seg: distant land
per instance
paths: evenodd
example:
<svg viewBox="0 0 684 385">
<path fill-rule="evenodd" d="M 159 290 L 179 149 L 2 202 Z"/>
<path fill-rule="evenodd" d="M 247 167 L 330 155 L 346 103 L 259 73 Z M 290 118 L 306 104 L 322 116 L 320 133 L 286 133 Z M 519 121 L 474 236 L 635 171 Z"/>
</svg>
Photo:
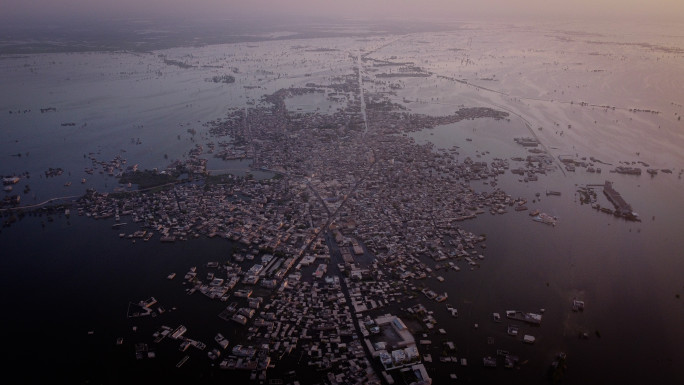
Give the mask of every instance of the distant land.
<svg viewBox="0 0 684 385">
<path fill-rule="evenodd" d="M 304 19 L 300 21 L 290 18 L 284 21 L 276 19 L 260 18 L 237 18 L 228 20 L 212 20 L 189 22 L 184 21 L 143 19 L 123 19 L 87 22 L 80 20 L 72 22 L 56 21 L 52 23 L 29 25 L 6 23 L 0 26 L 0 54 L 54 53 L 59 52 L 114 51 L 125 50 L 142 52 L 184 46 L 198 46 L 230 43 L 354 36 L 372 36 L 418 32 L 449 30 L 458 26 L 459 22 L 409 22 L 395 23 L 387 21 L 378 21 L 374 22 L 332 19 Z"/>
</svg>

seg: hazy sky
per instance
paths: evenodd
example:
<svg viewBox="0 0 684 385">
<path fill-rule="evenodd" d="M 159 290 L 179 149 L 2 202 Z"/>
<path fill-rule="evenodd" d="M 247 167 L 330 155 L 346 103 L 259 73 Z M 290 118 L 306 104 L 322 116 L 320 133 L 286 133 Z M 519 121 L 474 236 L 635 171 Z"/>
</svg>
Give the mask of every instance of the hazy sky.
<svg viewBox="0 0 684 385">
<path fill-rule="evenodd" d="M 85 17 L 94 19 L 132 16 L 147 17 L 155 16 L 194 19 L 199 17 L 226 18 L 233 16 L 273 14 L 338 17 L 437 17 L 457 20 L 494 17 L 501 19 L 533 18 L 537 16 L 569 19 L 573 18 L 610 19 L 630 18 L 645 21 L 667 20 L 684 21 L 684 0 L 0 0 L 0 17 L 7 19 L 72 19 L 76 17 Z"/>
</svg>

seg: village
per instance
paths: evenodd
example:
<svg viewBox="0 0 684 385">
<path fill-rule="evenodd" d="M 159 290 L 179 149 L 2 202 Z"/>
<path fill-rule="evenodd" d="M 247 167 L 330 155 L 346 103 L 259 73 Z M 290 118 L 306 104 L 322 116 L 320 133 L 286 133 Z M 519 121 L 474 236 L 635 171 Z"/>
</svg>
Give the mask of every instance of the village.
<svg viewBox="0 0 684 385">
<path fill-rule="evenodd" d="M 243 339 L 230 342 L 218 331 L 214 342 L 193 340 L 184 325 L 162 325 L 149 345 L 175 339 L 183 352 L 192 347 L 203 352 L 219 369 L 247 371 L 253 380 L 270 380 L 269 369 L 291 361 L 295 357 L 326 376 L 329 383 L 432 383 L 424 363 L 431 364 L 432 356 L 419 353 L 431 344 L 430 336 L 444 334 L 436 316 L 422 302 L 446 306 L 451 318 L 458 318 L 458 309 L 448 303 L 448 294 L 435 292 L 429 283 L 443 281 L 447 272 L 479 269 L 485 260 L 486 236 L 473 234 L 460 224 L 482 214 L 499 215 L 518 210 L 526 203 L 499 190 L 478 193 L 468 182 L 488 179 L 494 187 L 497 177 L 509 171 L 508 160 L 497 159 L 490 163 L 465 159 L 459 162 L 453 153 L 414 143 L 405 133 L 463 119 L 505 118 L 507 114 L 484 108 L 462 108 L 450 116 L 437 118 L 398 111 L 377 99 L 378 111 L 361 102 L 355 75 L 329 87 L 337 98 L 345 94 L 350 107 L 332 115 L 287 112 L 284 99 L 292 95 L 321 91 L 316 88 L 288 89 L 266 96 L 258 107 L 235 111 L 224 121 L 212 123 L 209 132 L 218 137 L 229 137 L 216 157 L 247 156 L 253 159 L 252 168 L 272 172 L 275 177 L 264 179 L 209 174 L 203 157 L 214 153 L 197 144 L 188 159 L 152 173 L 162 174 L 187 173 L 190 177 L 162 188 L 102 193 L 91 191 L 76 204 L 79 215 L 115 221 L 114 227 L 120 238 L 132 242 L 158 241 L 172 243 L 200 237 L 223 238 L 239 245 L 229 260 L 213 262 L 206 270 L 192 266 L 182 279 L 188 295 L 202 295 L 228 305 L 218 316 L 232 328 L 244 328 Z M 525 176 L 554 169 L 551 161 L 536 154 L 526 162 Z M 477 357 L 452 358 L 452 341 L 438 361 L 464 366 Z M 155 302 L 141 302 L 136 316 L 162 315 Z M 503 353 L 499 359 L 513 367 L 517 361 Z M 138 345 L 138 358 L 144 358 L 149 346 Z M 182 367 L 191 357 L 190 352 L 176 365 Z M 409 330 L 422 331 L 416 339 Z M 143 172 L 129 169 L 128 175 Z"/>
<path fill-rule="evenodd" d="M 232 255 L 201 267 L 189 266 L 181 281 L 186 293 L 227 304 L 218 315 L 231 330 L 241 330 L 239 339 L 230 341 L 217 329 L 214 343 L 191 338 L 192 327 L 164 324 L 162 315 L 168 310 L 153 298 L 129 304 L 128 318 L 153 316 L 162 322 L 148 343 L 135 343 L 136 359 L 156 358 L 155 346 L 174 341 L 185 354 L 177 364 L 179 368 L 200 355 L 221 370 L 237 370 L 258 381 L 273 380 L 273 368 L 308 366 L 330 383 L 431 383 L 432 341 L 446 334 L 443 323 L 459 318 L 458 308 L 449 302 L 448 294 L 435 288 L 449 274 L 480 269 L 486 262 L 487 236 L 467 231 L 467 221 L 482 215 L 503 215 L 527 210 L 527 200 L 513 197 L 496 187 L 498 176 L 517 173 L 524 184 L 559 168 L 534 138 L 516 138 L 516 142 L 530 153 L 526 158 L 479 160 L 428 144 L 418 145 L 408 133 L 471 119 L 507 119 L 508 113 L 484 107 L 461 107 L 449 115 L 439 117 L 410 113 L 381 94 L 363 93 L 358 67 L 353 75 L 337 78 L 338 83 L 283 89 L 262 98 L 254 107 L 233 110 L 225 119 L 205 124 L 209 134 L 219 143 L 195 144 L 184 160 L 176 160 L 164 169 L 142 170 L 119 156 L 104 162 L 89 154 L 94 166 L 85 171 L 91 175 L 95 170 L 119 178 L 119 186 L 112 192 L 89 191 L 63 211 L 67 216 L 71 214 L 115 222 L 111 226 L 122 241 L 176 243 L 203 237 L 236 244 Z M 492 357 L 455 356 L 456 344 L 447 340 L 435 363 L 450 364 L 451 377 L 457 379 L 457 369 L 481 360 L 485 367 L 518 367 L 520 357 L 501 349 Z M 285 104 L 288 98 L 312 93 L 348 104 L 333 114 L 290 111 Z M 212 173 L 207 167 L 209 156 L 224 159 L 251 159 L 251 169 L 271 174 L 271 178 Z M 540 325 L 541 314 L 512 311 L 510 319 Z M 533 345 L 535 337 L 509 325 L 508 336 Z M 535 210 L 529 213 L 536 221 L 555 225 L 557 220 Z M 474 189 L 472 181 L 482 181 L 492 187 L 486 191 Z M 499 312 L 493 312 L 492 322 L 501 322 Z M 172 272 L 167 279 L 173 281 L 179 272 Z M 129 343 L 120 337 L 117 345 Z M 17 184 L 15 177 L 6 184 Z"/>
</svg>

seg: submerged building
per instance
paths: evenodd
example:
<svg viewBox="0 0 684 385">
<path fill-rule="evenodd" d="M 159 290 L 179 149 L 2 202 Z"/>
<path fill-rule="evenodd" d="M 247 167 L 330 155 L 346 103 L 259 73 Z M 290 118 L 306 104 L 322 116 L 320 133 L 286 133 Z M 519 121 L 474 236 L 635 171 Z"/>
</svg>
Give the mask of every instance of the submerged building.
<svg viewBox="0 0 684 385">
<path fill-rule="evenodd" d="M 375 341 L 374 345 L 368 338 L 366 343 L 373 357 L 379 358 L 382 365 L 385 370 L 383 374 L 389 383 L 391 378 L 393 383 L 392 373 L 398 374 L 401 371 L 401 377 L 405 380 L 411 378 L 407 383 L 414 384 L 431 384 L 432 380 L 429 376 L 424 366 L 421 362 L 420 355 L 413 336 L 404 323 L 399 317 L 389 314 L 375 318 L 373 324 L 382 329 L 386 329 L 386 332 L 379 334 L 381 341 Z"/>
<path fill-rule="evenodd" d="M 627 203 L 618 191 L 613 188 L 612 182 L 608 181 L 605 181 L 603 192 L 611 203 L 616 207 L 614 212 L 616 216 L 620 216 L 629 219 L 634 220 L 638 220 L 637 214 L 633 212 L 631 205 Z"/>
</svg>

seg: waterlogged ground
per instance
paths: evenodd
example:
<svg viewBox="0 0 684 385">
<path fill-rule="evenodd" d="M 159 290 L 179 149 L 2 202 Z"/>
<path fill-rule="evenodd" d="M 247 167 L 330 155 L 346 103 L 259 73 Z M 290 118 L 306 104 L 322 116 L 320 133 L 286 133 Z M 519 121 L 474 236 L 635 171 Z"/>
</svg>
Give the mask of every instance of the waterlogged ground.
<svg viewBox="0 0 684 385">
<path fill-rule="evenodd" d="M 305 46 L 299 41 L 273 43 L 222 45 L 199 48 L 179 48 L 150 53 L 108 52 L 21 55 L 6 55 L 0 61 L 2 83 L 5 91 L 0 96 L 0 123 L 3 139 L 0 143 L 0 175 L 10 175 L 28 172 L 35 178 L 31 181 L 32 191 L 39 201 L 53 193 L 66 194 L 87 188 L 112 189 L 117 182 L 97 175 L 91 177 L 82 171 L 93 163 L 83 156 L 93 153 L 98 160 L 108 161 L 119 155 L 142 168 L 163 168 L 176 159 L 182 159 L 195 144 L 205 144 L 209 141 L 205 123 L 225 117 L 229 111 L 253 105 L 264 95 L 292 86 L 303 87 L 308 82 L 328 84 L 331 77 L 350 73 L 353 62 L 346 59 L 346 51 L 317 51 L 322 47 L 356 48 L 354 40 L 314 40 Z M 288 104 L 295 111 L 334 112 L 341 104 L 323 97 L 322 102 L 305 95 Z M 35 180 L 50 167 L 64 169 L 64 175 L 47 182 Z M 235 83 L 212 82 L 214 76 L 233 75 Z M 70 180 L 75 184 L 69 189 L 59 189 Z M 211 164 L 221 169 L 234 168 L 233 164 L 223 166 Z M 89 180 L 82 185 L 78 182 L 84 177 Z"/>
<path fill-rule="evenodd" d="M 553 155 L 580 153 L 614 162 L 640 159 L 657 167 L 681 167 L 684 161 L 681 149 L 684 144 L 684 123 L 678 118 L 684 111 L 681 88 L 675 80 L 684 77 L 684 41 L 676 34 L 677 26 L 641 27 L 626 33 L 622 26 L 610 25 L 602 26 L 571 24 L 556 26 L 473 25 L 454 32 L 403 36 L 373 53 L 372 57 L 397 62 L 412 61 L 435 75 L 429 78 L 399 78 L 404 88 L 397 92 L 395 99 L 413 110 L 431 114 L 447 113 L 459 105 L 481 105 L 504 109 L 523 118 L 546 145 L 559 148 Z"/>
<path fill-rule="evenodd" d="M 218 121 L 232 111 L 258 105 L 262 96 L 284 88 L 343 83 L 359 64 L 363 91 L 370 101 L 396 103 L 408 112 L 444 116 L 464 107 L 488 107 L 510 112 L 508 120 L 466 120 L 408 134 L 419 144 L 433 143 L 436 151 L 457 151 L 459 160 L 491 161 L 495 158 L 525 157 L 528 152 L 513 142 L 514 137 L 535 135 L 553 157 L 600 158 L 603 173 L 564 172 L 560 165 L 534 183 L 509 173 L 498 178 L 498 187 L 559 219 L 556 228 L 530 221 L 527 211 L 497 216 L 484 215 L 463 224 L 466 229 L 488 236 L 487 256 L 480 269 L 444 272 L 445 282 L 430 282 L 437 292 L 449 292 L 449 303 L 460 308 L 460 318 L 442 326 L 448 333 L 420 351 L 438 357 L 443 340 L 453 340 L 475 368 L 460 377 L 472 382 L 544 383 L 542 373 L 558 351 L 569 352 L 567 383 L 658 379 L 659 383 L 678 382 L 676 363 L 681 361 L 683 303 L 676 294 L 684 294 L 681 230 L 684 226 L 681 171 L 684 167 L 684 123 L 678 119 L 684 108 L 684 94 L 677 79 L 684 79 L 684 41 L 677 26 L 540 25 L 461 24 L 456 31 L 362 38 L 300 39 L 176 48 L 145 53 L 107 52 L 0 56 L 0 131 L 0 175 L 31 173 L 17 188 L 32 185 L 22 203 L 81 193 L 90 186 L 106 192 L 118 187 L 114 176 L 83 173 L 91 164 L 90 155 L 106 162 L 118 155 L 141 168 L 163 168 L 176 159 L 184 159 L 196 144 L 206 145 L 227 139 L 210 136 L 207 122 Z M 579 204 L 577 185 L 602 184 L 608 178 L 644 220 L 630 223 Z M 491 314 L 512 308 L 531 311 L 546 308 L 543 327 L 523 330 L 538 337 L 535 346 L 522 345 L 505 334 L 505 325 L 491 323 Z M 327 90 L 323 93 L 307 93 L 286 98 L 286 106 L 291 112 L 333 114 L 354 100 L 353 92 Z M 135 248 L 125 243 L 106 254 L 136 256 L 114 264 L 123 272 L 133 269 L 140 260 L 146 261 L 144 275 L 163 280 L 170 269 L 153 267 L 164 262 L 162 256 L 144 259 L 153 247 Z M 492 353 L 493 346 L 508 349 L 531 361 L 519 373 L 479 370 L 481 356 Z M 672 169 L 672 174 L 631 176 L 608 173 L 618 163 L 640 161 L 659 169 Z M 19 253 L 23 248 L 10 233 L 25 231 L 21 241 L 30 245 L 38 221 L 3 230 L 0 243 Z M 209 169 L 240 174 L 249 169 L 249 159 L 220 160 L 207 153 Z M 431 376 L 443 383 L 458 366 L 436 362 L 430 366 Z M 147 286 L 144 292 L 128 293 L 115 304 L 89 299 L 116 315 L 110 307 L 153 294 Z M 193 249 L 174 250 L 174 270 L 182 271 Z M 588 307 L 581 315 L 568 311 L 572 297 L 584 298 Z M 45 241 L 57 248 L 79 240 L 63 234 Z M 41 176 L 49 167 L 62 167 L 63 175 L 47 179 Z M 492 185 L 473 180 L 472 185 L 481 192 L 494 190 Z M 233 83 L 213 82 L 212 77 L 233 76 Z M 65 266 L 84 262 L 57 256 Z M 11 272 L 16 266 L 8 259 L 2 270 Z M 546 189 L 561 192 L 562 196 L 545 196 Z M 589 340 L 578 340 L 578 332 L 589 332 Z M 84 260 L 93 256 L 90 250 L 78 252 Z M 109 274 L 92 265 L 94 276 Z M 47 255 L 39 246 L 35 258 Z M 79 218 L 73 226 L 88 226 Z M 445 313 L 441 303 L 433 310 Z M 99 234 L 97 240 L 116 236 Z"/>
<path fill-rule="evenodd" d="M 261 96 L 283 88 L 335 83 L 336 77 L 351 74 L 360 53 L 371 59 L 416 66 L 432 76 L 380 78 L 378 74 L 400 72 L 401 65 L 377 66 L 375 61 L 364 61 L 361 71 L 366 92 L 378 93 L 413 112 L 435 115 L 450 114 L 461 106 L 486 106 L 509 111 L 513 121 L 522 122 L 541 139 L 554 156 L 575 154 L 593 156 L 609 163 L 641 160 L 657 168 L 681 168 L 684 163 L 684 123 L 678 118 L 684 110 L 681 89 L 675 79 L 684 78 L 682 40 L 672 33 L 672 26 L 661 26 L 626 34 L 615 26 L 560 25 L 550 26 L 467 24 L 456 31 L 367 38 L 305 39 L 176 48 L 146 53 L 108 52 L 20 55 L 4 55 L 0 61 L 1 78 L 5 91 L 0 96 L 0 126 L 2 130 L 0 173 L 6 175 L 28 171 L 35 176 L 50 167 L 60 167 L 71 172 L 77 182 L 88 162 L 82 155 L 94 152 L 104 161 L 120 154 L 145 168 L 164 167 L 172 160 L 182 158 L 195 143 L 207 143 L 203 123 L 224 117 L 228 111 L 258 103 Z M 311 94 L 296 96 L 287 101 L 288 109 L 298 112 L 332 113 L 345 106 L 351 96 L 340 93 L 335 96 Z M 217 83 L 206 80 L 223 75 L 234 76 L 235 83 Z M 39 112 L 52 107 L 57 111 Z M 196 129 L 197 137 L 187 130 Z"/>
</svg>

